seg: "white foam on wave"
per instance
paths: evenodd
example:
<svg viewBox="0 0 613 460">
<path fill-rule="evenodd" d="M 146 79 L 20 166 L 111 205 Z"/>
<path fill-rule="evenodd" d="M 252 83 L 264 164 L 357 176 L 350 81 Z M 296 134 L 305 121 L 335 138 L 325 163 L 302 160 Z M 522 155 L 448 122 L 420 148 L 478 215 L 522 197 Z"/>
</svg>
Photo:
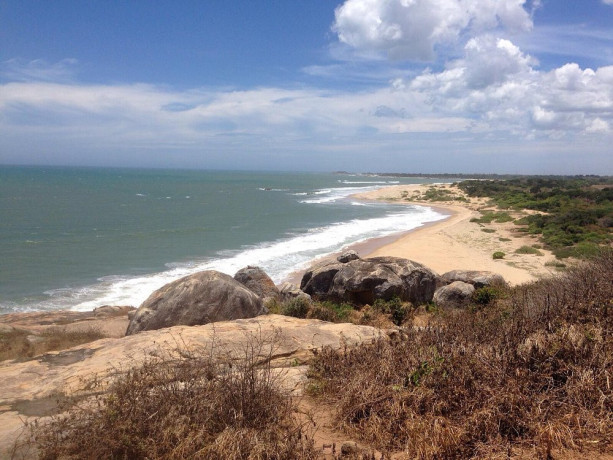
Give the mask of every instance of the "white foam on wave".
<svg viewBox="0 0 613 460">
<path fill-rule="evenodd" d="M 358 187 L 341 187 L 329 189 L 324 189 L 313 192 L 312 195 L 319 195 L 315 198 L 312 198 L 301 200 L 300 203 L 309 204 L 319 204 L 330 203 L 345 199 L 355 194 L 377 189 L 378 186 L 374 185 L 369 187 L 362 186 Z"/>
<path fill-rule="evenodd" d="M 180 278 L 203 270 L 212 269 L 231 275 L 247 265 L 256 265 L 262 267 L 277 284 L 287 278 L 291 273 L 305 268 L 313 259 L 342 250 L 344 247 L 370 239 L 414 229 L 428 222 L 440 220 L 446 217 L 430 208 L 415 206 L 408 206 L 403 209 L 394 211 L 383 217 L 367 219 L 356 219 L 309 230 L 304 233 L 289 235 L 283 239 L 254 246 L 244 247 L 239 250 L 220 252 L 216 258 L 180 264 L 171 264 L 167 271 L 136 277 L 108 277 L 101 279 L 98 284 L 79 289 L 56 290 L 49 292 L 50 298 L 44 310 L 60 304 L 65 308 L 70 304 L 74 310 L 90 310 L 104 304 L 138 306 L 154 291 L 166 284 Z"/>
<path fill-rule="evenodd" d="M 399 184 L 399 181 L 351 181 L 343 180 L 341 181 L 339 180 L 340 183 L 347 184 L 379 184 L 377 185 L 384 184 Z"/>
</svg>

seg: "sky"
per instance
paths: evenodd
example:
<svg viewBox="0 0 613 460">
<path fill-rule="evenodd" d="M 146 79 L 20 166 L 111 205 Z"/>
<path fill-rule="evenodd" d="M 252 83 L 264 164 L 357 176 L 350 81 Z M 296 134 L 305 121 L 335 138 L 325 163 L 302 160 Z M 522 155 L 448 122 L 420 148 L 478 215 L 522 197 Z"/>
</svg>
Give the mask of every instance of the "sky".
<svg viewBox="0 0 613 460">
<path fill-rule="evenodd" d="M 213 0 L 201 1 L 125 0 L 0 0 L 0 164 L 306 171 L 401 172 L 432 173 L 613 174 L 613 0 Z"/>
</svg>

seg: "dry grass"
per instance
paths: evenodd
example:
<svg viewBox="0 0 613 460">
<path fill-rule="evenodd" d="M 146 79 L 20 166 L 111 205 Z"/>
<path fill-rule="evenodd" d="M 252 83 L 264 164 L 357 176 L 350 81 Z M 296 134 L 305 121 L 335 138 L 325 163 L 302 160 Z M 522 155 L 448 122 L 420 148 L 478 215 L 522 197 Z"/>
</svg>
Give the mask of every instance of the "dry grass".
<svg viewBox="0 0 613 460">
<path fill-rule="evenodd" d="M 31 442 L 39 449 L 41 459 L 130 459 L 134 458 L 161 459 L 315 459 L 316 454 L 311 441 L 305 434 L 304 427 L 294 418 L 294 400 L 279 387 L 279 374 L 270 366 L 272 348 L 255 339 L 243 349 L 242 359 L 221 362 L 213 357 L 213 352 L 186 353 L 184 349 L 173 356 L 151 358 L 141 367 L 127 371 L 103 394 L 72 405 L 67 412 L 52 418 L 51 423 L 33 423 Z"/>
<path fill-rule="evenodd" d="M 437 459 L 460 458 L 507 458 L 514 450 L 534 450 L 539 458 L 551 458 L 552 449 L 593 449 L 612 453 L 613 420 L 613 255 L 609 251 L 593 262 L 571 270 L 558 278 L 515 288 L 485 308 L 438 313 L 424 330 L 406 329 L 404 339 L 391 343 L 383 341 L 340 352 L 327 350 L 320 354 L 311 368 L 312 387 L 323 399 L 335 401 L 338 423 L 356 437 L 384 452 L 403 452 L 409 458 Z"/>
<path fill-rule="evenodd" d="M 26 360 L 49 351 L 53 351 L 62 350 L 103 338 L 105 337 L 100 331 L 93 329 L 78 331 L 67 331 L 60 327 L 46 329 L 39 334 L 33 334 L 32 332 L 20 329 L 14 329 L 8 332 L 0 333 L 0 361 L 9 360 Z"/>
</svg>

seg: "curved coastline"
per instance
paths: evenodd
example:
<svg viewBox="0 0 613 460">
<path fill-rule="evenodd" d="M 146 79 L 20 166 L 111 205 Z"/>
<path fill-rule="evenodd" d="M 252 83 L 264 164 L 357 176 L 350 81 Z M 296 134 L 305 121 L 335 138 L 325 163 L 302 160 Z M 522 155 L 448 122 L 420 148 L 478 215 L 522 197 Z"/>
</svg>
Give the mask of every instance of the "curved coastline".
<svg viewBox="0 0 613 460">
<path fill-rule="evenodd" d="M 475 217 L 481 216 L 479 209 L 488 206 L 484 199 L 473 199 L 461 204 L 454 202 L 435 203 L 423 201 L 408 201 L 402 200 L 408 193 L 424 193 L 430 185 L 419 185 L 385 186 L 379 189 L 354 196 L 354 199 L 386 201 L 411 205 L 426 206 L 449 215 L 448 218 L 430 223 L 400 234 L 383 244 L 376 244 L 359 254 L 364 257 L 391 256 L 407 258 L 423 264 L 441 274 L 451 270 L 484 270 L 500 273 L 512 286 L 534 281 L 539 278 L 552 275 L 553 271 L 544 264 L 555 258 L 546 250 L 540 249 L 545 253 L 545 257 L 518 254 L 514 251 L 523 245 L 536 243 L 533 238 L 515 233 L 513 222 L 502 224 L 491 224 L 492 232 L 482 232 L 482 226 L 470 221 Z M 507 255 L 504 260 L 493 260 L 492 253 L 502 249 Z M 448 184 L 439 186 L 460 193 L 459 189 Z"/>
</svg>

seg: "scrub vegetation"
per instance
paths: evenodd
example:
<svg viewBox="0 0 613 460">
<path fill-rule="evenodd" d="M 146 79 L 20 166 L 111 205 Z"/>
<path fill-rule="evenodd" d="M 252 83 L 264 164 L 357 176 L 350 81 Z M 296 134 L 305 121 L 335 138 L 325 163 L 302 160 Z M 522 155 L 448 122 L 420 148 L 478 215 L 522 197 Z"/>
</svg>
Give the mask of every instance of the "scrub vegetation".
<svg viewBox="0 0 613 460">
<path fill-rule="evenodd" d="M 539 177 L 526 177 L 506 180 L 469 180 L 458 183 L 458 187 L 470 197 L 488 197 L 498 208 L 517 210 L 531 210 L 531 213 L 514 221 L 523 232 L 540 236 L 547 249 L 551 249 L 558 258 L 574 257 L 579 258 L 587 258 L 595 256 L 603 246 L 609 246 L 613 240 L 613 182 L 612 178 L 588 177 L 557 178 Z M 502 222 L 513 220 L 507 213 L 488 212 L 474 221 L 480 223 Z"/>
<path fill-rule="evenodd" d="M 395 341 L 383 340 L 343 351 L 325 350 L 317 356 L 310 370 L 312 392 L 323 401 L 334 404 L 337 424 L 360 440 L 387 454 L 402 452 L 409 458 L 433 459 L 504 458 L 519 455 L 523 458 L 553 458 L 552 449 L 564 449 L 611 453 L 613 434 L 613 284 L 613 256 L 610 250 L 588 264 L 573 268 L 558 278 L 521 286 L 502 292 L 480 291 L 472 308 L 453 311 L 437 311 L 427 328 L 405 328 L 403 336 Z"/>
<path fill-rule="evenodd" d="M 378 322 L 401 325 L 395 334 L 354 348 L 319 350 L 309 368 L 307 390 L 318 406 L 329 408 L 335 426 L 370 450 L 367 459 L 376 450 L 388 458 L 456 459 L 475 458 L 559 458 L 552 454 L 562 449 L 587 455 L 613 452 L 613 255 L 613 251 L 604 251 L 596 258 L 568 269 L 558 277 L 515 287 L 486 287 L 476 290 L 468 309 L 419 308 L 395 299 L 355 309 L 352 305 L 296 300 L 275 306 L 287 314 L 338 321 Z M 271 366 L 272 346 L 253 339 L 239 358 L 218 360 L 210 352 L 178 350 L 173 356 L 154 356 L 142 366 L 121 374 L 108 389 L 96 396 L 75 401 L 48 422 L 33 422 L 30 442 L 38 448 L 39 458 L 103 458 L 310 459 L 323 458 L 300 415 L 296 399 L 282 389 L 282 375 Z M 429 316 L 420 327 L 413 327 L 416 314 Z"/>
</svg>

